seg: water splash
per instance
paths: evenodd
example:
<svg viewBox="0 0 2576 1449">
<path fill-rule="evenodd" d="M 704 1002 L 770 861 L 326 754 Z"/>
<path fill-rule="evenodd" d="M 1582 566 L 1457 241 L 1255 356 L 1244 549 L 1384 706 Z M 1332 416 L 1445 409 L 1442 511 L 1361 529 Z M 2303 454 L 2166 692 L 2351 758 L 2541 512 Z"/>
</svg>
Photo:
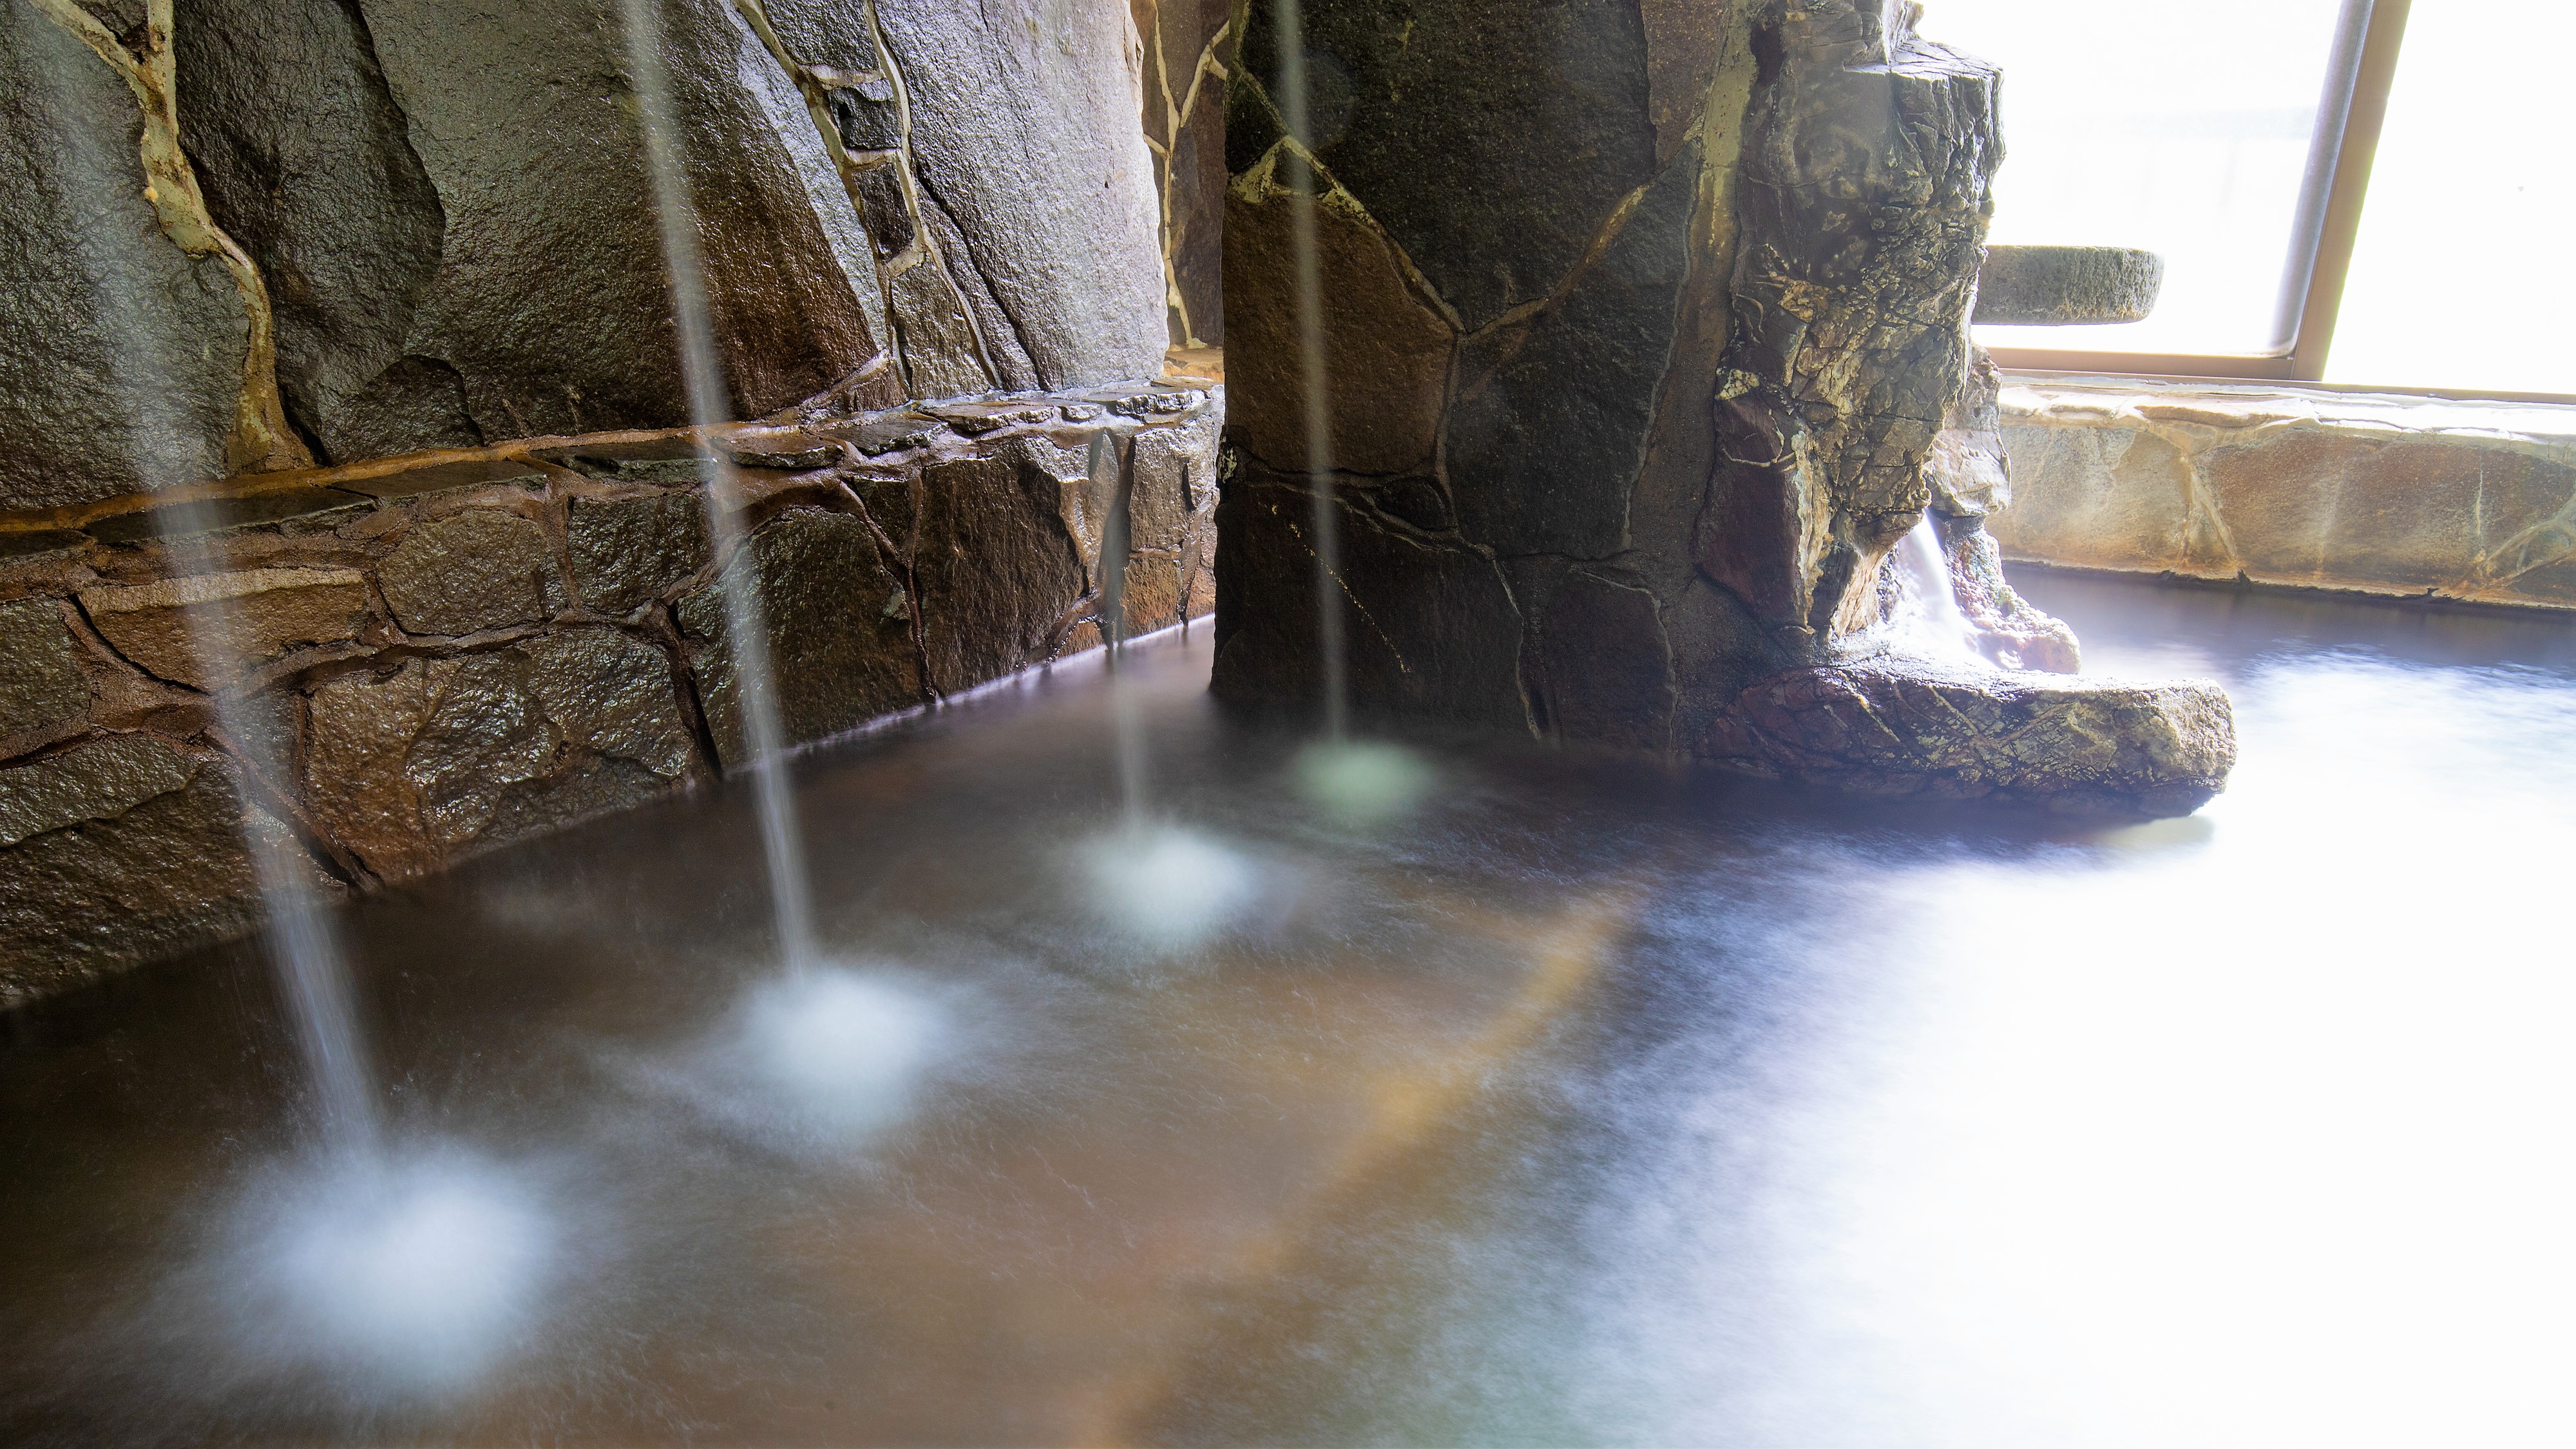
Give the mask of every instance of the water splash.
<svg viewBox="0 0 2576 1449">
<path fill-rule="evenodd" d="M 1205 834 L 1169 823 L 1141 822 L 1091 838 L 1083 847 L 1082 862 L 1091 889 L 1086 899 L 1101 922 L 1151 952 L 1170 953 L 1203 946 L 1234 924 L 1260 898 L 1262 873 L 1245 854 Z"/>
<path fill-rule="evenodd" d="M 1977 646 L 1978 632 L 1958 605 L 1946 559 L 1933 517 L 1927 513 L 1899 544 L 1891 556 L 1891 567 L 1898 589 L 1887 624 L 1890 644 L 1902 653 L 1980 669 L 1990 667 Z"/>
<path fill-rule="evenodd" d="M 755 1073 L 790 1117 L 843 1141 L 871 1134 L 907 1116 L 924 1076 L 951 1031 L 944 1006 L 919 986 L 888 973 L 825 969 L 755 988 L 744 1009 L 738 1045 Z"/>
<path fill-rule="evenodd" d="M 269 1371 L 300 1365 L 323 1369 L 366 1396 L 452 1395 L 476 1385 L 539 1331 L 565 1266 L 560 1228 L 523 1175 L 454 1148 L 384 1154 L 359 1164 L 309 1164 L 261 1181 L 236 1204 L 230 1271 L 240 1329 L 230 1349 L 257 1359 Z"/>
<path fill-rule="evenodd" d="M 1412 815 L 1436 784 L 1435 772 L 1416 752 L 1392 743 L 1343 739 L 1318 742 L 1301 751 L 1293 766 L 1298 792 L 1343 826 L 1364 828 L 1387 824 Z"/>
<path fill-rule="evenodd" d="M 805 972 L 819 959 L 810 881 L 792 793 L 763 600 L 743 521 L 739 477 L 723 464 L 712 464 L 704 497 L 714 556 L 728 561 L 719 579 L 747 768 L 754 786 L 779 952 L 789 973 Z M 727 389 L 717 352 L 697 238 L 696 214 L 672 139 L 678 134 L 657 9 L 651 0 L 620 0 L 628 62 L 639 105 L 646 163 L 669 281 L 691 422 L 702 430 L 731 421 Z"/>
</svg>

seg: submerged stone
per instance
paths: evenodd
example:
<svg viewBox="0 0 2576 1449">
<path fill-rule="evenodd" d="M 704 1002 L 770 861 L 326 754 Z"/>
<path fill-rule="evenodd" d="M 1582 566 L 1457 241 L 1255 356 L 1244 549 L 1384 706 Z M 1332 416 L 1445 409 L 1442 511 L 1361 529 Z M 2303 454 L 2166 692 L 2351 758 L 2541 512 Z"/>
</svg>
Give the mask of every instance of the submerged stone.
<svg viewBox="0 0 2576 1449">
<path fill-rule="evenodd" d="M 2189 814 L 2221 791 L 2237 756 L 2232 711 L 2224 690 L 2208 682 L 2126 684 L 2019 673 L 1979 673 L 1916 661 L 1874 661 L 1790 670 L 1756 682 L 1718 720 L 1696 751 L 1702 758 L 1746 773 L 1834 786 L 1861 793 L 2007 801 L 2079 813 L 2158 816 Z"/>
</svg>

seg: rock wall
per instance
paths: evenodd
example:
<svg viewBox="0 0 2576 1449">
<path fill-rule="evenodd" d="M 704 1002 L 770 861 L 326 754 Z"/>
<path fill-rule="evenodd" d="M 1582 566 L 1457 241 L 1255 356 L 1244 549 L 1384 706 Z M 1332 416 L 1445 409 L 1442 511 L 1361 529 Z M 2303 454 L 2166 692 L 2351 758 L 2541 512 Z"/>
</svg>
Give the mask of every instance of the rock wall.
<svg viewBox="0 0 2576 1449">
<path fill-rule="evenodd" d="M 0 506 L 60 506 L 222 475 L 549 434 L 679 425 L 688 419 L 617 0 L 41 0 L 0 16 L 0 377 Z M 1152 162 L 1136 127 L 1142 57 L 1124 12 L 1079 0 L 654 0 L 732 410 L 751 418 L 819 399 L 847 408 L 1005 389 L 1074 389 L 1158 375 L 1166 339 Z M 281 413 L 276 447 L 244 440 L 244 415 Z"/>
<path fill-rule="evenodd" d="M 1195 389 L 1130 387 L 917 405 L 803 424 L 561 437 L 0 516 L 0 1005 L 249 927 L 259 914 L 244 830 L 291 835 L 327 887 L 357 890 L 439 869 L 471 853 L 690 787 L 741 761 L 739 697 L 719 579 L 757 582 L 790 740 L 817 740 L 1098 643 L 1099 544 L 1123 479 L 1131 489 L 1128 627 L 1155 629 L 1211 610 L 1218 399 Z M 730 469 L 744 499 L 748 541 L 736 558 L 712 557 L 703 486 L 713 469 Z M 238 749 L 209 709 L 211 690 L 238 692 L 267 739 Z M 1110 431 L 1118 476 L 1087 476 L 1089 436 Z M 255 761 L 276 761 L 288 778 L 260 778 Z"/>
<path fill-rule="evenodd" d="M 1332 686 L 1325 650 L 1338 648 L 1352 711 L 1411 714 L 1887 793 L 2002 797 L 2086 810 L 2188 811 L 2217 790 L 2234 756 L 2225 698 L 2211 685 L 2122 688 L 1947 674 L 1923 661 L 1891 660 L 1889 553 L 1941 495 L 1952 503 L 1972 615 L 2008 631 L 2012 663 L 2073 663 L 2073 639 L 2004 588 L 1967 501 L 1982 483 L 1950 473 L 1986 450 L 1967 337 L 1999 145 L 1994 70 L 1913 34 L 1913 6 L 1870 0 L 1304 0 L 1245 0 L 1227 119 L 1227 370 L 1233 393 L 1221 510 L 1216 690 L 1246 706 L 1313 710 Z"/>
<path fill-rule="evenodd" d="M 2000 420 L 2016 495 L 1989 525 L 2009 557 L 2065 565 L 2514 605 L 2576 608 L 2576 409 L 2522 404 L 2441 402 L 2314 391 L 2027 379 L 2002 390 Z"/>
<path fill-rule="evenodd" d="M 1233 393 L 1218 686 L 1237 698 L 1311 702 L 1317 683 L 1309 478 L 1320 470 L 1336 485 L 1354 701 L 1678 755 L 1693 752 L 1742 687 L 1769 671 L 1822 659 L 1869 618 L 1880 560 L 1927 504 L 1924 464 L 1963 369 L 1964 333 L 1995 160 L 1992 71 L 1914 36 L 1898 14 L 1841 0 L 1795 8 L 1763 3 L 1309 0 L 1302 12 L 1309 125 L 1292 135 L 1281 98 L 1281 14 L 1270 0 L 1240 6 L 1241 58 L 1228 98 L 1227 367 Z M 1293 242 L 1297 210 L 1312 205 L 1322 302 L 1325 456 L 1309 450 Z"/>
</svg>

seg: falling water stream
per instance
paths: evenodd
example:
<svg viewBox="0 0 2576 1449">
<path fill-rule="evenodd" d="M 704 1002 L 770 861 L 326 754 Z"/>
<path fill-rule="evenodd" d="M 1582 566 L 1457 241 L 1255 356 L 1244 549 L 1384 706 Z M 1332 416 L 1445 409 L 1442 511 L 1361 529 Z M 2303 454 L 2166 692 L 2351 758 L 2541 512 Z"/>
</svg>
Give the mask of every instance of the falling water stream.
<svg viewBox="0 0 2576 1449">
<path fill-rule="evenodd" d="M 1957 664 L 1984 666 L 1986 662 L 1975 646 L 1976 631 L 1960 608 L 1934 519 L 1928 512 L 1897 546 L 1894 563 L 1900 586 L 1894 617 L 1890 620 L 1899 647 L 1905 652 Z"/>
<path fill-rule="evenodd" d="M 778 952 L 791 975 L 809 971 L 819 959 L 811 889 L 792 792 L 756 561 L 749 550 L 738 478 L 726 463 L 712 461 L 704 499 L 715 557 L 726 561 L 720 586 L 742 751 L 754 784 Z M 697 220 L 672 138 L 678 134 L 657 12 L 649 0 L 621 0 L 629 67 L 638 98 L 648 174 L 666 263 L 690 418 L 701 431 L 731 421 L 727 387 L 717 353 L 697 238 Z"/>
</svg>

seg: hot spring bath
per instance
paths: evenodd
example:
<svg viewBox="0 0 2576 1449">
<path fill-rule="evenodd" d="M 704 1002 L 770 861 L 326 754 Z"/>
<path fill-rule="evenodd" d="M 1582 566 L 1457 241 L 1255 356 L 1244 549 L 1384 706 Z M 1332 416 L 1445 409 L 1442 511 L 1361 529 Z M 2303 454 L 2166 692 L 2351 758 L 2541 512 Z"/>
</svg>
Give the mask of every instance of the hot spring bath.
<svg viewBox="0 0 2576 1449">
<path fill-rule="evenodd" d="M 168 963 L 12 1019 L 0 1055 L 0 1424 L 13 1441 L 1276 1442 L 2132 1445 L 2563 1441 L 2576 1422 L 2553 1385 L 2570 1350 L 2576 1000 L 2555 915 L 2576 827 L 2576 654 L 2561 624 L 2039 575 L 2027 592 L 2077 627 L 2103 672 L 2217 675 L 2236 697 L 2244 757 L 2228 793 L 2193 818 L 2133 828 L 1835 800 L 1636 764 L 1420 740 L 1322 751 L 1227 721 L 1205 700 L 1205 636 L 1147 641 L 1126 665 L 1154 791 L 1139 820 L 1121 802 L 1111 697 L 1090 661 L 796 762 L 821 959 L 782 975 L 748 784 L 539 841 L 339 913 L 384 1097 L 384 1159 L 361 1171 L 318 1156 L 292 1030 L 251 947 Z"/>
</svg>

